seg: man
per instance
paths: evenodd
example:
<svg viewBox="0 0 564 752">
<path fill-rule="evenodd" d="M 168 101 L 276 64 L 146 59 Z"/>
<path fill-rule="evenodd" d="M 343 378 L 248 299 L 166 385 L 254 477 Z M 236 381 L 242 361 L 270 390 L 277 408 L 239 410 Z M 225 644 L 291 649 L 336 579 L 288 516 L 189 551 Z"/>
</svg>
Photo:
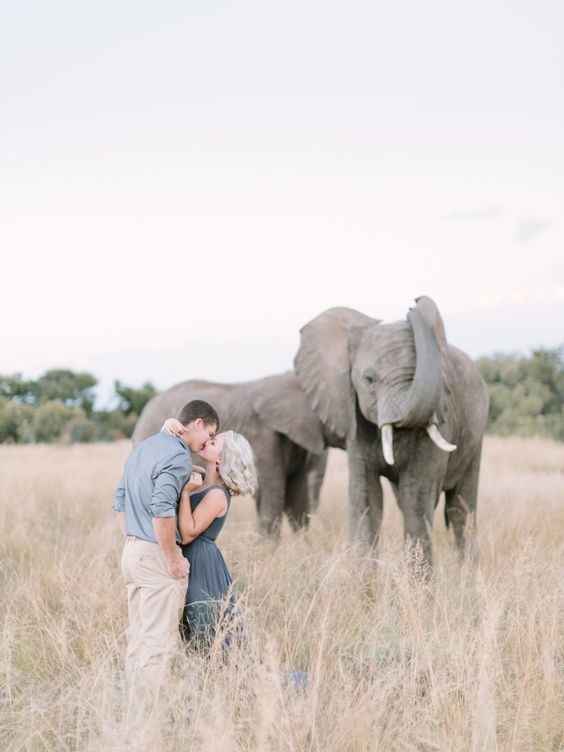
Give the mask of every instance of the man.
<svg viewBox="0 0 564 752">
<path fill-rule="evenodd" d="M 120 525 L 126 537 L 121 562 L 121 569 L 127 585 L 129 626 L 127 642 L 126 669 L 129 682 L 139 678 L 144 686 L 156 692 L 165 677 L 171 655 L 174 651 L 179 636 L 179 620 L 187 590 L 188 564 L 179 547 L 180 537 L 177 527 L 177 507 L 182 488 L 190 477 L 192 466 L 190 451 L 201 452 L 219 429 L 219 418 L 214 408 L 205 401 L 195 400 L 184 405 L 178 417 L 183 429 L 177 437 L 162 432 L 149 437 L 137 445 L 127 460 L 122 479 L 116 489 L 113 508 L 118 514 Z"/>
</svg>

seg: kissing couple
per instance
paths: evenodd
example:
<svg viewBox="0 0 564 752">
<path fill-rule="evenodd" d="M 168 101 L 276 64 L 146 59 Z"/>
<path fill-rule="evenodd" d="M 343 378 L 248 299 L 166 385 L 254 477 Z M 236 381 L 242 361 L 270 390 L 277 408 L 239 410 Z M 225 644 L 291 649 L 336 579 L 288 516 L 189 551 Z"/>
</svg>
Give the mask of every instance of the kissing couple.
<svg viewBox="0 0 564 752">
<path fill-rule="evenodd" d="M 224 525 L 234 496 L 254 494 L 257 488 L 257 475 L 252 448 L 244 436 L 233 431 L 219 433 L 220 419 L 214 408 L 206 401 L 194 400 L 184 406 L 176 419 L 167 419 L 161 430 L 138 444 L 127 459 L 122 477 L 115 492 L 113 507 L 125 537 L 120 566 L 127 588 L 128 617 L 126 672 L 129 685 L 140 683 L 154 693 L 165 679 L 180 636 L 200 649 L 208 650 L 222 618 L 233 611 L 234 601 L 231 576 L 215 541 Z M 205 464 L 205 468 L 193 466 L 192 453 L 198 454 Z"/>
</svg>

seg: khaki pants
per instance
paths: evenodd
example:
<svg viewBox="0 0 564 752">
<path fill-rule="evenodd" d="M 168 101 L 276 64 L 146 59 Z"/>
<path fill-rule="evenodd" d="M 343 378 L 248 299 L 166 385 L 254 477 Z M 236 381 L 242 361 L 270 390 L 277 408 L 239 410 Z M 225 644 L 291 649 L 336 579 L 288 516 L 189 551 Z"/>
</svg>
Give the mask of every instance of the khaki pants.
<svg viewBox="0 0 564 752">
<path fill-rule="evenodd" d="M 126 672 L 130 686 L 134 684 L 156 693 L 167 677 L 170 660 L 177 647 L 179 638 L 179 622 L 185 601 L 188 578 L 172 578 L 168 572 L 162 550 L 158 544 L 127 536 L 121 560 L 121 569 L 127 585 L 129 623 L 127 637 Z"/>
</svg>

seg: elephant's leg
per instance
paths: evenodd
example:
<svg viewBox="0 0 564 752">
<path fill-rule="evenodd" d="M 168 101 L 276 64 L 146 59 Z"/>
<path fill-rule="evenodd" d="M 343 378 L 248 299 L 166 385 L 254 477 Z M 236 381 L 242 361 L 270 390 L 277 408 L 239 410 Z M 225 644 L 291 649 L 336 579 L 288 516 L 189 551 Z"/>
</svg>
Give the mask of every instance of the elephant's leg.
<svg viewBox="0 0 564 752">
<path fill-rule="evenodd" d="M 313 454 L 308 452 L 306 463 L 306 470 L 308 486 L 309 508 L 309 513 L 315 513 L 319 507 L 321 489 L 325 475 L 329 454 L 328 449 L 321 454 Z"/>
<path fill-rule="evenodd" d="M 377 545 L 383 516 L 383 491 L 378 474 L 367 458 L 366 448 L 358 442 L 352 442 L 348 447 L 349 487 L 349 536 L 352 542 L 358 541 L 366 547 Z"/>
<path fill-rule="evenodd" d="M 277 479 L 272 479 L 262 485 L 260 492 L 260 502 L 258 506 L 258 525 L 260 533 L 275 539 L 279 539 L 284 507 L 285 493 L 285 486 L 284 477 Z"/>
<path fill-rule="evenodd" d="M 284 438 L 273 431 L 263 429 L 251 436 L 258 476 L 258 490 L 255 497 L 258 520 L 258 529 L 260 533 L 275 539 L 279 537 L 286 493 L 287 457 L 287 449 Z"/>
<path fill-rule="evenodd" d="M 261 534 L 277 540 L 280 536 L 280 528 L 282 524 L 282 515 L 284 511 L 284 504 L 286 493 L 286 476 L 281 466 L 277 463 L 272 463 L 259 477 L 260 486 L 257 496 L 258 527 Z"/>
<path fill-rule="evenodd" d="M 481 456 L 481 450 L 475 457 L 465 473 L 457 485 L 445 493 L 445 522 L 453 528 L 456 543 L 461 559 L 467 553 L 472 560 L 477 560 L 477 543 L 476 539 L 477 527 L 476 516 L 477 512 L 478 490 Z"/>
<path fill-rule="evenodd" d="M 310 506 L 308 476 L 305 467 L 295 472 L 287 481 L 285 503 L 284 512 L 285 510 L 290 526 L 294 532 L 308 525 Z"/>
</svg>

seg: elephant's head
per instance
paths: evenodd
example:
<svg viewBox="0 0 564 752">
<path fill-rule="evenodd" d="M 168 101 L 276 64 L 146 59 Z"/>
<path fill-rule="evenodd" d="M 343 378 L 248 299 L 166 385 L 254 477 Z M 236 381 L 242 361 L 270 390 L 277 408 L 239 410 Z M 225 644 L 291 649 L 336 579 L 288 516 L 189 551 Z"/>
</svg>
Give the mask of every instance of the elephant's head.
<svg viewBox="0 0 564 752">
<path fill-rule="evenodd" d="M 363 417 L 381 429 L 384 457 L 389 464 L 393 464 L 393 427 L 425 427 L 431 439 L 444 451 L 452 451 L 456 448 L 441 436 L 438 425 L 443 416 L 447 387 L 448 356 L 445 330 L 438 308 L 429 297 L 420 297 L 408 314 L 407 321 L 385 324 L 351 309 L 337 308 L 328 310 L 301 329 L 301 344 L 295 359 L 296 372 L 317 413 L 329 429 L 341 437 L 354 437 L 356 430 L 356 398 Z"/>
</svg>

